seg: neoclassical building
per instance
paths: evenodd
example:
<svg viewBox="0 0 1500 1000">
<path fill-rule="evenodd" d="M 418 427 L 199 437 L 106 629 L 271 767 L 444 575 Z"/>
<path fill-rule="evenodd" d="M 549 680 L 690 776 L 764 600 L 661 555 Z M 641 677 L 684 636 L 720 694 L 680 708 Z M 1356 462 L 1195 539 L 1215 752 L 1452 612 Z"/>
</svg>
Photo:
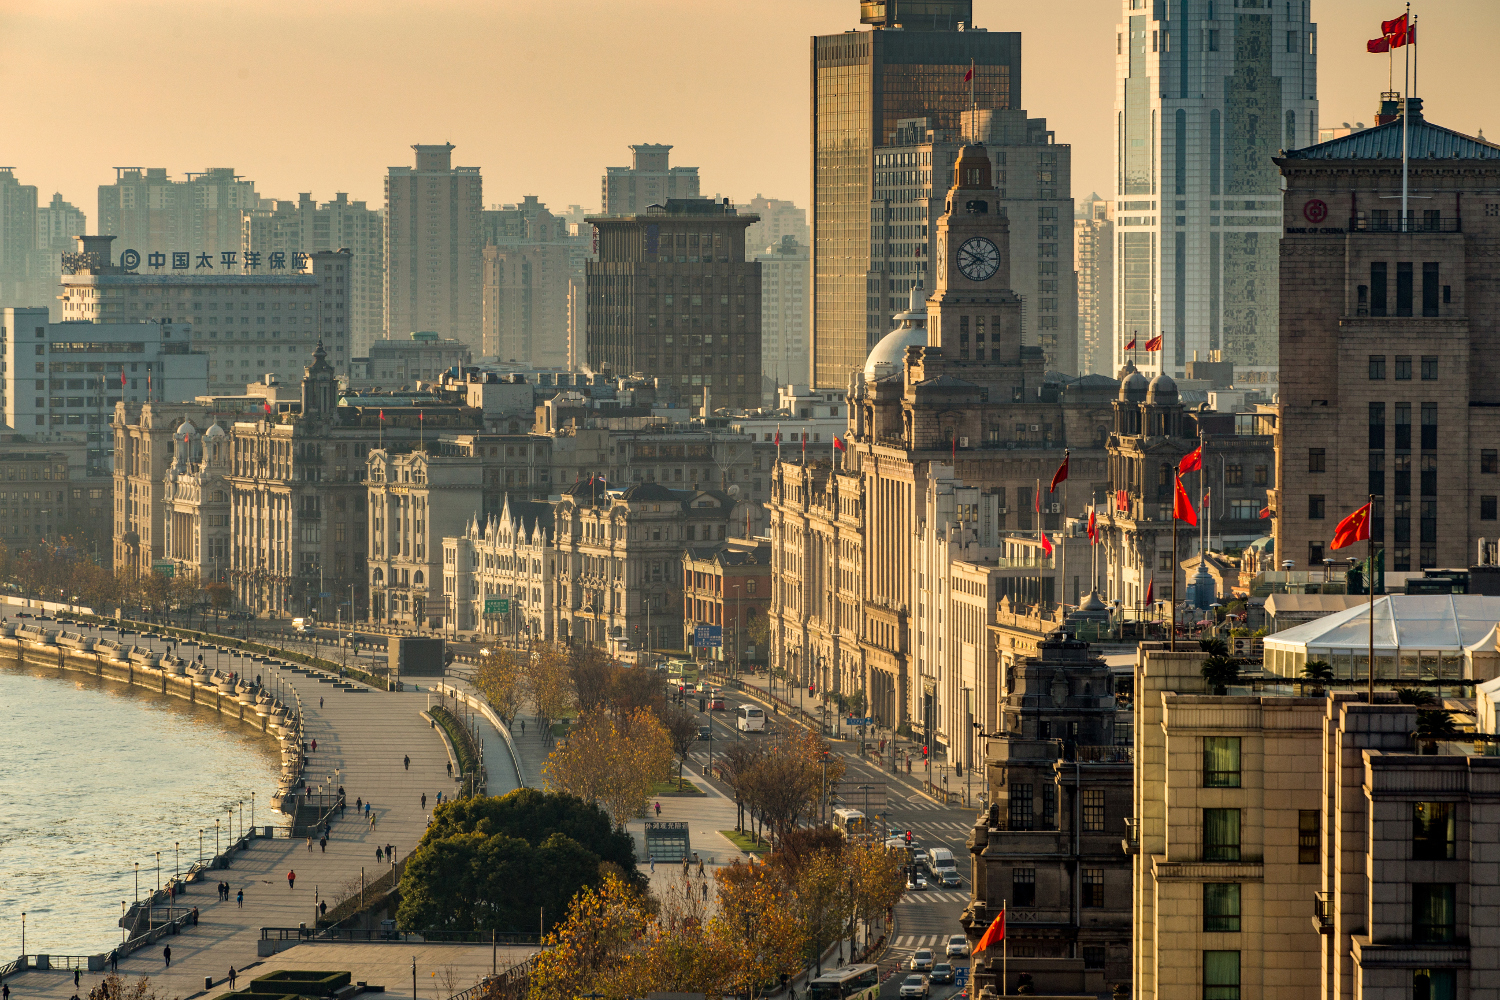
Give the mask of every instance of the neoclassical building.
<svg viewBox="0 0 1500 1000">
<path fill-rule="evenodd" d="M 161 494 L 166 513 L 163 523 L 165 559 L 173 564 L 176 575 L 189 575 L 205 581 L 223 581 L 229 572 L 230 518 L 229 486 L 225 478 L 229 468 L 229 435 L 217 421 L 200 433 L 190 420 L 186 420 L 174 431 L 175 459 L 166 474 Z"/>
<path fill-rule="evenodd" d="M 553 586 L 557 554 L 552 547 L 553 506 L 547 502 L 513 499 L 507 496 L 498 515 L 487 518 L 472 517 L 461 535 L 443 537 L 444 593 L 455 603 L 458 630 L 474 630 L 489 635 L 549 641 L 555 636 L 555 593 Z"/>
</svg>

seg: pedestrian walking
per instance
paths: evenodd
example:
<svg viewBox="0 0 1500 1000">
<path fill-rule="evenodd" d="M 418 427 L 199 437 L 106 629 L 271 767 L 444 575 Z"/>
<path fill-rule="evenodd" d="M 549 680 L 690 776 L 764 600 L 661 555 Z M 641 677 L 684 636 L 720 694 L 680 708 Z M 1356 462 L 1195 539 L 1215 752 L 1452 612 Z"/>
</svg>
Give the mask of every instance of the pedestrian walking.
<svg viewBox="0 0 1500 1000">
<path fill-rule="evenodd" d="M 421 806 L 425 809 L 427 797 L 425 791 L 421 796 Z"/>
<path fill-rule="evenodd" d="M 295 875 L 295 870 L 289 870 L 287 878 L 289 889 L 294 889 Z"/>
<path fill-rule="evenodd" d="M 238 908 L 243 908 L 244 893 L 242 889 L 238 891 L 236 896 Z"/>
<path fill-rule="evenodd" d="M 319 706 L 321 710 L 324 706 L 324 699 L 321 695 L 320 698 L 320 704 Z"/>
<path fill-rule="evenodd" d="M 700 877 L 704 877 L 704 862 L 700 857 L 698 864 L 698 873 Z"/>
<path fill-rule="evenodd" d="M 376 828 L 377 824 L 378 816 L 375 814 L 371 814 L 369 820 L 369 826 L 372 831 Z"/>
<path fill-rule="evenodd" d="M 75 990 L 80 986 L 81 974 L 80 970 L 76 969 L 74 971 L 74 980 Z"/>
<path fill-rule="evenodd" d="M 8 984 L 4 984 L 3 986 L 0 986 L 0 997 L 3 997 L 3 1000 L 9 1000 L 11 991 Z"/>
<path fill-rule="evenodd" d="M 109 956 L 109 963 L 112 972 L 117 970 L 118 966 L 118 953 L 117 949 L 112 949 Z M 8 1000 L 8 986 L 6 989 L 6 1000 Z"/>
<path fill-rule="evenodd" d="M 453 766 L 450 760 L 447 764 L 448 775 L 452 778 L 453 770 Z"/>
<path fill-rule="evenodd" d="M 404 758 L 404 768 L 409 771 L 410 762 L 410 758 L 407 754 Z"/>
<path fill-rule="evenodd" d="M 326 917 L 327 904 L 325 899 L 319 903 L 320 916 Z"/>
<path fill-rule="evenodd" d="M 653 874 L 655 870 L 655 863 L 654 854 L 649 856 L 650 870 Z"/>
<path fill-rule="evenodd" d="M 376 854 L 377 862 L 383 861 L 383 848 L 377 845 L 376 849 Z"/>
<path fill-rule="evenodd" d="M 308 852 L 312 852 L 312 838 L 309 834 L 306 838 L 306 843 Z"/>
<path fill-rule="evenodd" d="M 171 959 L 171 949 L 169 945 L 164 947 L 163 951 L 163 955 L 166 967 L 170 969 Z"/>
<path fill-rule="evenodd" d="M 526 730 L 526 724 L 524 718 L 520 720 L 521 732 L 524 734 Z"/>
<path fill-rule="evenodd" d="M 237 973 L 234 967 L 232 965 L 229 969 L 227 978 L 232 991 L 235 988 Z"/>
<path fill-rule="evenodd" d="M 327 836 L 320 839 L 320 853 L 326 853 Z"/>
<path fill-rule="evenodd" d="M 311 747 L 312 751 L 316 752 L 317 748 L 317 740 L 314 738 L 311 742 Z"/>
<path fill-rule="evenodd" d="M 197 926 L 199 921 L 199 912 L 196 906 L 192 908 L 191 914 L 193 926 Z"/>
<path fill-rule="evenodd" d="M 655 804 L 655 813 L 658 818 L 661 813 L 661 806 L 658 800 Z"/>
<path fill-rule="evenodd" d="M 708 885 L 706 881 L 702 882 L 702 888 L 703 900 L 706 902 L 708 899 L 709 890 Z"/>
<path fill-rule="evenodd" d="M 363 807 L 363 802 L 362 797 L 357 797 L 356 802 L 356 808 L 357 812 L 361 811 Z"/>
<path fill-rule="evenodd" d="M 364 811 L 366 816 L 368 817 L 370 813 L 370 804 L 367 802 L 364 806 Z"/>
</svg>

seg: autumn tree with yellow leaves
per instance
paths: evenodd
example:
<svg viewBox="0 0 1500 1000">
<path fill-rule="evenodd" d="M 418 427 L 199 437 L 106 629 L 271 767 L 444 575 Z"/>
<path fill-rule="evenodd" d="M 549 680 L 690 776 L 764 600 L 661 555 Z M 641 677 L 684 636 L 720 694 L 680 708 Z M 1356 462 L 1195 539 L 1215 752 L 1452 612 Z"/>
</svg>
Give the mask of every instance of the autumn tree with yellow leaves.
<svg viewBox="0 0 1500 1000">
<path fill-rule="evenodd" d="M 566 792 L 590 802 L 598 802 L 620 828 L 646 808 L 655 783 L 669 779 L 674 761 L 671 740 L 660 720 L 649 709 L 637 709 L 618 719 L 602 707 L 583 713 L 572 727 L 567 738 L 550 755 L 543 769 L 544 786 L 550 791 Z"/>
</svg>

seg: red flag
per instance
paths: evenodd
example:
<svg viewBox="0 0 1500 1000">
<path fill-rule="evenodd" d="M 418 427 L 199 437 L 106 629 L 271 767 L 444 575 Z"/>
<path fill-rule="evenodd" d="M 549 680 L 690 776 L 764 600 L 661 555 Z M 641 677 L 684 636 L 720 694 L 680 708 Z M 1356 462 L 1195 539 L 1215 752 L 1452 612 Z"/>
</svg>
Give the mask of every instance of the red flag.
<svg viewBox="0 0 1500 1000">
<path fill-rule="evenodd" d="M 1069 468 L 1069 451 L 1065 449 L 1064 459 L 1052 478 L 1049 488 L 1049 492 L 1056 492 L 1058 485 L 1068 478 Z"/>
<path fill-rule="evenodd" d="M 781 430 L 778 425 L 775 436 L 774 444 L 779 447 L 781 443 Z"/>
<path fill-rule="evenodd" d="M 1005 937 L 1005 924 L 1006 912 L 1004 908 L 986 930 L 974 948 L 972 954 L 976 957 L 993 944 L 1003 941 Z"/>
<path fill-rule="evenodd" d="M 1154 583 L 1154 577 L 1148 581 L 1148 585 L 1145 597 L 1145 604 L 1149 605 L 1149 604 L 1153 603 Z"/>
<path fill-rule="evenodd" d="M 379 420 L 383 423 L 385 419 L 383 411 L 383 407 L 379 411 Z"/>
<path fill-rule="evenodd" d="M 1034 495 L 1034 511 L 1039 514 L 1040 512 L 1040 489 Z"/>
<path fill-rule="evenodd" d="M 1182 521 L 1194 526 L 1197 526 L 1197 515 L 1190 498 L 1183 486 L 1179 475 L 1175 481 L 1174 519 Z"/>
<path fill-rule="evenodd" d="M 425 422 L 425 411 L 419 411 L 419 422 Z"/>
<path fill-rule="evenodd" d="M 1090 540 L 1091 544 L 1097 544 L 1097 526 L 1096 511 L 1091 508 L 1089 513 L 1089 517 L 1087 527 L 1087 533 Z"/>
<path fill-rule="evenodd" d="M 1414 27 L 1409 25 L 1409 14 L 1403 13 L 1400 17 L 1382 22 L 1382 33 L 1391 48 L 1399 47 L 1414 41 Z"/>
<path fill-rule="evenodd" d="M 972 81 L 974 77 L 974 67 L 971 62 L 971 66 L 965 74 L 963 78 L 963 82 L 967 83 Z"/>
<path fill-rule="evenodd" d="M 1116 492 L 1116 509 L 1120 512 L 1125 512 L 1129 510 L 1128 490 L 1121 489 Z"/>
<path fill-rule="evenodd" d="M 1202 469 L 1202 446 L 1200 445 L 1181 459 L 1178 468 L 1179 474 Z"/>
<path fill-rule="evenodd" d="M 1271 517 L 1272 512 L 1270 508 L 1266 507 L 1261 510 L 1258 514 L 1258 519 L 1266 519 Z"/>
<path fill-rule="evenodd" d="M 1054 552 L 1054 547 L 1045 531 L 1040 538 L 1044 554 L 1050 558 Z"/>
<path fill-rule="evenodd" d="M 123 367 L 122 367 L 120 375 L 120 382 L 122 389 L 126 387 L 126 376 Z"/>
<path fill-rule="evenodd" d="M 1367 53 L 1386 53 L 1390 51 L 1390 42 L 1383 36 L 1381 37 L 1367 41 Z"/>
<path fill-rule="evenodd" d="M 1147 341 L 1145 348 L 1148 352 L 1158 351 L 1162 350 L 1163 339 L 1161 334 Z"/>
<path fill-rule="evenodd" d="M 1126 351 L 1136 349 L 1137 343 L 1137 339 L 1133 334 L 1131 338 L 1125 346 Z"/>
<path fill-rule="evenodd" d="M 845 451 L 845 445 L 841 437 L 836 436 L 833 440 L 833 446 L 835 450 L 841 452 Z"/>
<path fill-rule="evenodd" d="M 263 408 L 264 412 L 268 413 L 272 413 L 272 404 L 268 401 L 263 404 Z"/>
<path fill-rule="evenodd" d="M 1346 547 L 1356 542 L 1370 539 L 1370 523 L 1371 505 L 1367 503 L 1340 521 L 1336 527 L 1330 548 L 1337 550 Z"/>
</svg>

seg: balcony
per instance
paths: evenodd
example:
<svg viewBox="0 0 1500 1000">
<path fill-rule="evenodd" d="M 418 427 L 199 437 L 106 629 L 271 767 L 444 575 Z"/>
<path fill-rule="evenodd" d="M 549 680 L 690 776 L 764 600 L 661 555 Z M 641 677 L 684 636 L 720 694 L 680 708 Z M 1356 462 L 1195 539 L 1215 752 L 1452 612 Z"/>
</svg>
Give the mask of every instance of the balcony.
<svg viewBox="0 0 1500 1000">
<path fill-rule="evenodd" d="M 1319 891 L 1314 893 L 1314 913 L 1311 919 L 1314 929 L 1320 934 L 1331 934 L 1333 930 L 1333 919 L 1330 893 Z"/>
<path fill-rule="evenodd" d="M 1134 818 L 1128 818 L 1124 820 L 1128 833 L 1121 843 L 1123 853 L 1129 856 L 1139 855 L 1138 820 Z"/>
</svg>

